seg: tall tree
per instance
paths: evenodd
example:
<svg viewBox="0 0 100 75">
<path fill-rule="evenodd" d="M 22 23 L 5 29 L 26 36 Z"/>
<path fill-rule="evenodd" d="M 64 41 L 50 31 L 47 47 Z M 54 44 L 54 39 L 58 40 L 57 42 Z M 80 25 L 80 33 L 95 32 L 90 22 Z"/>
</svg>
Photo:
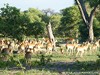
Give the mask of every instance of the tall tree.
<svg viewBox="0 0 100 75">
<path fill-rule="evenodd" d="M 45 26 L 44 22 L 40 22 L 36 21 L 33 23 L 31 23 L 29 24 L 27 30 L 28 28 L 27 33 L 27 35 L 30 36 L 30 35 L 34 35 L 36 39 L 37 38 L 38 40 L 38 36 L 42 36 L 44 33 L 44 26 Z"/>
<path fill-rule="evenodd" d="M 63 16 L 62 16 L 61 20 L 61 24 L 58 29 L 58 32 L 61 34 L 63 34 L 61 35 L 67 37 L 65 36 L 70 37 L 76 38 L 79 33 L 79 23 L 83 20 L 79 19 L 81 18 L 80 13 L 77 6 L 71 6 L 73 7 L 66 8 L 61 11 Z M 76 12 L 77 12 L 77 13 L 76 14 Z"/>
<path fill-rule="evenodd" d="M 39 21 L 40 22 L 41 21 L 41 17 L 43 13 L 39 10 L 34 8 L 30 8 L 26 11 L 24 11 L 25 15 L 27 16 L 30 21 L 30 23 L 34 23 L 35 21 Z"/>
<path fill-rule="evenodd" d="M 60 22 L 62 21 L 60 21 L 62 17 L 62 15 L 58 13 L 56 13 L 52 15 L 51 14 L 50 18 L 52 26 L 53 34 L 57 36 L 58 35 L 57 30 L 60 25 Z"/>
<path fill-rule="evenodd" d="M 0 33 L 7 37 L 9 36 L 10 37 L 15 37 L 16 33 L 17 29 L 18 31 L 19 25 L 19 20 L 20 14 L 20 10 L 15 7 L 9 6 L 9 4 L 5 4 L 5 7 L 1 8 L 0 11 L 1 11 L 0 14 L 1 18 L 0 23 L 2 23 L 1 27 L 0 25 L 1 29 L 0 27 Z"/>
<path fill-rule="evenodd" d="M 93 21 L 95 14 L 96 10 L 98 7 L 100 3 L 100 0 L 75 0 L 78 5 L 80 11 L 85 24 L 87 26 L 89 33 L 89 41 L 92 42 L 93 42 L 94 38 L 93 25 Z M 89 3 L 92 8 L 91 12 L 90 10 L 90 15 L 88 12 L 85 5 L 85 2 L 89 2 Z"/>
<path fill-rule="evenodd" d="M 50 20 L 51 22 L 50 17 L 50 16 L 54 14 L 54 11 L 50 9 L 45 9 L 47 10 L 43 10 L 43 11 L 45 15 L 45 19 L 44 20 L 47 24 L 46 29 L 47 27 L 47 32 L 49 40 L 53 43 L 53 44 L 55 48 L 55 40 L 52 29 L 51 25 L 52 27 Z M 47 21 L 46 19 L 47 17 Z M 48 25 L 48 23 L 49 23 L 49 24 Z"/>
</svg>

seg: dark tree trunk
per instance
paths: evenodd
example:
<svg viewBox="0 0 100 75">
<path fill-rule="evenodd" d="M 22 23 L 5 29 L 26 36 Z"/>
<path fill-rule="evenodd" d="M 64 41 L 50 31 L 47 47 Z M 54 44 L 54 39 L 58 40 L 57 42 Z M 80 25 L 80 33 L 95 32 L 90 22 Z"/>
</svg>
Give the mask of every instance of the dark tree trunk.
<svg viewBox="0 0 100 75">
<path fill-rule="evenodd" d="M 85 24 L 87 26 L 89 33 L 89 41 L 92 42 L 93 42 L 94 38 L 93 24 L 94 13 L 95 13 L 97 6 L 98 8 L 99 2 L 98 0 L 97 4 L 95 4 L 93 9 L 90 13 L 90 17 L 88 14 L 86 10 L 85 5 L 83 0 L 75 0 L 77 3 L 80 11 Z"/>
</svg>

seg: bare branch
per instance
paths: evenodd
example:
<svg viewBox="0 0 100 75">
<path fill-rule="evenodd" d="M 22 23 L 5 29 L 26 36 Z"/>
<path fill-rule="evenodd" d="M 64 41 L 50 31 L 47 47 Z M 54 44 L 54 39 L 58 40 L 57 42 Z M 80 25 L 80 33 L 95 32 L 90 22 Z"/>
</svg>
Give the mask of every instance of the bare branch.
<svg viewBox="0 0 100 75">
<path fill-rule="evenodd" d="M 88 27 L 89 21 L 89 17 L 85 7 L 84 4 L 83 0 L 75 0 L 77 3 L 81 13 L 84 21 Z"/>
</svg>

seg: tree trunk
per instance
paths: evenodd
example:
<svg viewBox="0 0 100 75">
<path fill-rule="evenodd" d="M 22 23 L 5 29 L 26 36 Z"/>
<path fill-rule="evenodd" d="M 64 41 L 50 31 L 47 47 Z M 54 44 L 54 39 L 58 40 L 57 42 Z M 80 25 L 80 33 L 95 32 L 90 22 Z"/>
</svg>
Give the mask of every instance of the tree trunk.
<svg viewBox="0 0 100 75">
<path fill-rule="evenodd" d="M 52 30 L 50 21 L 49 24 L 47 26 L 48 36 L 51 43 L 52 41 L 52 43 L 55 49 L 55 40 Z"/>
<path fill-rule="evenodd" d="M 98 0 L 98 1 L 94 6 L 94 7 L 91 12 L 90 15 L 90 17 L 88 14 L 86 10 L 86 8 L 83 0 L 75 0 L 77 3 L 80 11 L 85 24 L 86 24 L 87 27 L 89 32 L 89 41 L 92 42 L 93 42 L 94 38 L 93 26 L 93 22 L 94 14 L 96 10 L 96 9 L 99 5 L 100 1 Z"/>
<path fill-rule="evenodd" d="M 93 20 L 94 16 L 92 12 L 90 16 L 89 29 L 89 41 L 92 42 L 93 42 L 94 38 L 94 34 L 93 27 Z"/>
<path fill-rule="evenodd" d="M 93 27 L 93 25 L 90 25 L 89 30 L 89 41 L 92 42 L 93 42 L 94 38 Z"/>
</svg>

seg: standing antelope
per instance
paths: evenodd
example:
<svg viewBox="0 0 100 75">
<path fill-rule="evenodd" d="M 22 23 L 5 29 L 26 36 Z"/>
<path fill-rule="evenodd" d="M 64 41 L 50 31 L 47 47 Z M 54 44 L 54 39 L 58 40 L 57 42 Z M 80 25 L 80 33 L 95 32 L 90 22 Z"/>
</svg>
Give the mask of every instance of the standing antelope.
<svg viewBox="0 0 100 75">
<path fill-rule="evenodd" d="M 48 41 L 50 42 L 47 42 L 46 47 L 47 53 L 52 54 L 53 49 L 54 47 L 52 43 L 53 42 Z"/>
<path fill-rule="evenodd" d="M 31 60 L 33 52 L 33 49 L 29 48 L 26 48 L 25 50 L 25 54 L 26 64 L 26 68 L 29 69 L 31 68 L 31 65 L 32 61 Z"/>
<path fill-rule="evenodd" d="M 79 45 L 76 47 L 77 53 L 76 53 L 76 56 L 78 56 L 78 53 L 80 55 L 80 57 L 83 57 L 83 54 L 88 51 L 87 50 L 89 49 L 90 43 L 89 42 L 86 42 L 80 45 Z M 80 53 L 80 54 L 79 53 Z"/>
<path fill-rule="evenodd" d="M 76 48 L 78 44 L 74 43 L 75 44 L 66 44 L 66 48 L 68 53 L 71 54 L 73 54 L 74 53 Z"/>
</svg>

